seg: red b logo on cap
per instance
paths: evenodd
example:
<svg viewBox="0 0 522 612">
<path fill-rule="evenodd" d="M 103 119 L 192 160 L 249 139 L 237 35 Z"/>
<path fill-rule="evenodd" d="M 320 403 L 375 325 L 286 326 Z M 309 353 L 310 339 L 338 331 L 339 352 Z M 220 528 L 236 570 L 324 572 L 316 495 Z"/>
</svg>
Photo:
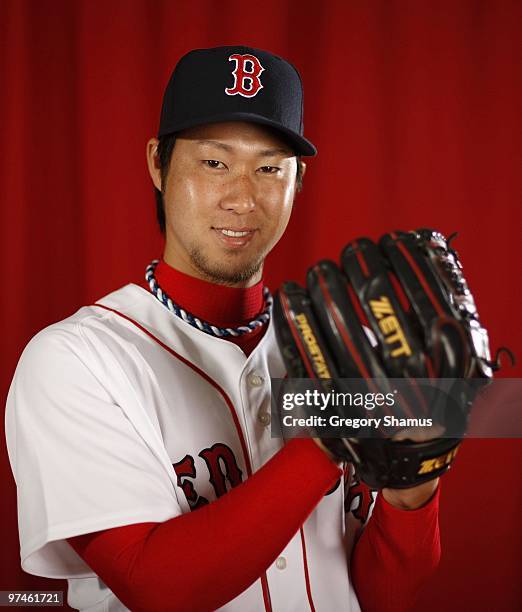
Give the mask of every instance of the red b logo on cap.
<svg viewBox="0 0 522 612">
<path fill-rule="evenodd" d="M 228 59 L 236 62 L 236 66 L 233 72 L 234 78 L 234 85 L 230 88 L 225 88 L 226 95 L 240 95 L 248 98 L 253 97 L 264 87 L 259 78 L 264 69 L 256 56 L 249 54 L 233 54 Z"/>
</svg>

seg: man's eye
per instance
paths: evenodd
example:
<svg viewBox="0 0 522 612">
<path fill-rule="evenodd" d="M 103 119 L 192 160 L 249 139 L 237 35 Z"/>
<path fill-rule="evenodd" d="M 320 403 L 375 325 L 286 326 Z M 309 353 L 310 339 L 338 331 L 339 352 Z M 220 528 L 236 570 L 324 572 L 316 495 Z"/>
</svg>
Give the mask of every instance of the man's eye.
<svg viewBox="0 0 522 612">
<path fill-rule="evenodd" d="M 224 168 L 225 167 L 223 163 L 217 160 L 203 160 L 203 163 L 209 167 L 215 169 L 220 169 L 220 167 Z"/>
<path fill-rule="evenodd" d="M 262 173 L 271 174 L 275 174 L 279 172 L 280 170 L 280 168 L 272 166 L 263 166 L 265 167 L 261 167 L 260 169 Z"/>
</svg>

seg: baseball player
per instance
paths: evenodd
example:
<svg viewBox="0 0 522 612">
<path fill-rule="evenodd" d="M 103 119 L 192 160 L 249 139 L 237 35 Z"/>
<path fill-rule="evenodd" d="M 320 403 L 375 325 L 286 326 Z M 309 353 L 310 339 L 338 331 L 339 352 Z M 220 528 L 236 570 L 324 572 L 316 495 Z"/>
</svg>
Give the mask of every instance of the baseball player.
<svg viewBox="0 0 522 612">
<path fill-rule="evenodd" d="M 384 489 L 377 496 L 359 483 L 351 470 L 335 462 L 324 446 L 311 439 L 281 440 L 270 435 L 270 379 L 286 375 L 271 321 L 272 297 L 262 278 L 264 259 L 284 233 L 306 167 L 300 156 L 313 156 L 317 149 L 303 136 L 303 93 L 299 74 L 289 62 L 266 51 L 240 46 L 191 51 L 179 61 L 165 90 L 158 137 L 147 142 L 148 167 L 156 191 L 158 220 L 167 240 L 162 258 L 147 265 L 145 282 L 128 284 L 35 335 L 22 354 L 8 396 L 6 427 L 9 455 L 17 486 L 22 568 L 29 574 L 68 579 L 68 604 L 77 610 L 304 611 L 404 610 L 439 560 L 438 479 L 405 490 Z"/>
</svg>

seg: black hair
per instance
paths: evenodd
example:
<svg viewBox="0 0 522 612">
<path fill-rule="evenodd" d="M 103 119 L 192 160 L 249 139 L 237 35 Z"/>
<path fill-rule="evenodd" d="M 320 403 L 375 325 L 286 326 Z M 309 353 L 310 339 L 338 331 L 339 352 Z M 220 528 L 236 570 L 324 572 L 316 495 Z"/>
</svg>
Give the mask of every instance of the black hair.
<svg viewBox="0 0 522 612">
<path fill-rule="evenodd" d="M 172 154 L 176 139 L 176 134 L 169 134 L 159 138 L 159 142 L 157 148 L 157 154 L 160 168 L 161 184 L 161 190 L 154 187 L 156 206 L 156 216 L 162 234 L 165 234 L 166 224 L 163 197 L 163 193 L 169 169 Z M 296 184 L 297 191 L 301 191 L 303 183 L 303 163 L 300 155 L 297 155 Z"/>
</svg>

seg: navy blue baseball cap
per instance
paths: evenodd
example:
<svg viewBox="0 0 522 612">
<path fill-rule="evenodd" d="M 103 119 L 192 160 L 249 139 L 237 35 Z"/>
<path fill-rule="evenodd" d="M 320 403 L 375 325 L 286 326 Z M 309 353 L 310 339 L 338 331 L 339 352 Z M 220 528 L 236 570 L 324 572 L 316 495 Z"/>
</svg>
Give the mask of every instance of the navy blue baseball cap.
<svg viewBox="0 0 522 612">
<path fill-rule="evenodd" d="M 177 64 L 166 87 L 162 107 L 158 137 L 178 132 L 188 128 L 206 124 L 230 121 L 243 121 L 252 122 L 274 128 L 292 147 L 296 154 L 310 156 L 316 155 L 316 147 L 303 136 L 303 89 L 299 73 L 294 66 L 282 58 L 262 50 L 244 46 L 223 46 L 214 48 L 193 50 L 182 57 Z"/>
</svg>

